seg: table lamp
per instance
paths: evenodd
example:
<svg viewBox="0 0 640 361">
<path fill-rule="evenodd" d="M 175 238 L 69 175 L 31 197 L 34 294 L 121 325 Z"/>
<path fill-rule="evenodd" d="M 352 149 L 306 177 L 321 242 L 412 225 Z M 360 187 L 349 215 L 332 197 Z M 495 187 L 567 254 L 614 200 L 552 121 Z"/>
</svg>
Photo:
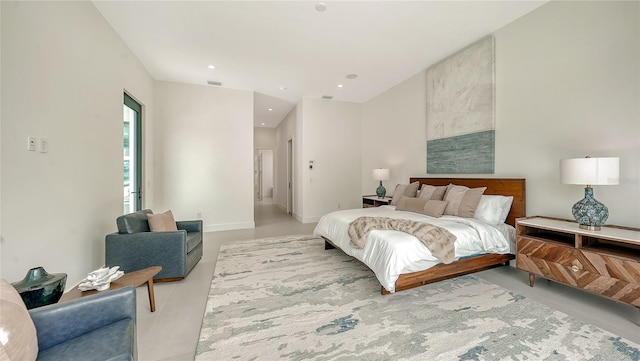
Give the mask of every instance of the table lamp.
<svg viewBox="0 0 640 361">
<path fill-rule="evenodd" d="M 376 194 L 379 198 L 383 198 L 386 194 L 386 190 L 383 185 L 382 182 L 384 180 L 388 180 L 390 175 L 390 173 L 389 169 L 388 169 L 376 168 L 378 169 L 373 169 L 373 179 L 376 180 L 380 181 L 378 188 L 376 190 Z"/>
<path fill-rule="evenodd" d="M 596 200 L 593 195 L 592 185 L 617 185 L 619 182 L 619 158 L 615 157 L 601 158 L 592 158 L 588 156 L 584 158 L 566 159 L 560 161 L 560 176 L 562 184 L 579 184 L 586 185 L 585 192 L 585 197 L 574 205 L 572 209 L 572 214 L 578 223 L 580 228 L 595 231 L 599 231 L 607 219 L 609 214 L 608 209 L 605 205 Z"/>
</svg>

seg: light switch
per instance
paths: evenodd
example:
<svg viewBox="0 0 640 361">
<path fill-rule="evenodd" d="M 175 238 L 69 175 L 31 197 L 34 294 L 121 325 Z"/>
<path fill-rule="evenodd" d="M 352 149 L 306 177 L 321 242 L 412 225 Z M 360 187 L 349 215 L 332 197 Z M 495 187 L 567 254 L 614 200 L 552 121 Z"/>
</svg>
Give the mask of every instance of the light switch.
<svg viewBox="0 0 640 361">
<path fill-rule="evenodd" d="M 36 138 L 34 137 L 28 136 L 28 143 L 27 150 L 30 151 L 35 151 L 36 149 Z"/>
<path fill-rule="evenodd" d="M 39 139 L 39 152 L 42 153 L 47 153 L 48 151 L 48 138 L 44 138 L 44 137 Z"/>
</svg>

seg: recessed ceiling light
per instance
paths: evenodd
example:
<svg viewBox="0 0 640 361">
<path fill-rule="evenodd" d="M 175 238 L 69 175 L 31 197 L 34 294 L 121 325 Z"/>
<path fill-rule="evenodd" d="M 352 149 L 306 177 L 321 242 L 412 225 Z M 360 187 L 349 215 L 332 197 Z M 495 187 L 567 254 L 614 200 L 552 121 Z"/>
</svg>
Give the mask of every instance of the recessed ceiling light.
<svg viewBox="0 0 640 361">
<path fill-rule="evenodd" d="M 358 75 L 353 73 L 349 74 L 347 74 L 346 77 L 348 79 L 354 79 L 358 77 Z"/>
<path fill-rule="evenodd" d="M 280 86 L 279 89 L 282 90 L 286 90 L 287 88 L 283 86 Z"/>
<path fill-rule="evenodd" d="M 208 65 L 208 68 L 213 70 L 214 68 L 215 70 L 215 66 L 213 65 Z"/>
<path fill-rule="evenodd" d="M 273 109 L 272 108 L 268 108 L 268 111 L 273 111 Z"/>
<path fill-rule="evenodd" d="M 319 12 L 324 12 L 327 8 L 326 4 L 322 2 L 316 4 L 315 9 Z"/>
<path fill-rule="evenodd" d="M 262 126 L 265 126 L 265 123 L 261 123 Z"/>
<path fill-rule="evenodd" d="M 341 88 L 343 87 L 343 84 L 338 84 L 338 87 Z"/>
</svg>

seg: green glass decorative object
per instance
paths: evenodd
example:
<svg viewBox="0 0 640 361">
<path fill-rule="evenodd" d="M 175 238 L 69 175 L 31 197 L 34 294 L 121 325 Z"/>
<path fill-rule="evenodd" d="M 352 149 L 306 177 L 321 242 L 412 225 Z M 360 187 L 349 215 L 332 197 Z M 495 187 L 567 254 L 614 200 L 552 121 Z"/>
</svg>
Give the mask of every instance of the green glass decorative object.
<svg viewBox="0 0 640 361">
<path fill-rule="evenodd" d="M 37 267 L 29 270 L 24 278 L 20 281 L 11 284 L 20 294 L 27 308 L 30 309 L 58 302 L 64 291 L 66 283 L 67 274 L 63 273 L 48 274 L 43 267 Z"/>
<path fill-rule="evenodd" d="M 380 181 L 380 183 L 376 190 L 376 194 L 379 198 L 383 198 L 386 194 L 386 190 L 382 184 L 382 181 Z"/>
<path fill-rule="evenodd" d="M 590 187 L 585 187 L 585 197 L 574 205 L 572 209 L 572 214 L 579 224 L 581 228 L 589 230 L 600 230 L 602 225 L 604 225 L 609 215 L 608 208 L 603 204 L 595 199 L 593 195 L 593 189 Z"/>
<path fill-rule="evenodd" d="M 376 190 L 376 194 L 379 198 L 383 198 L 386 194 L 386 190 L 382 184 L 383 179 L 384 180 L 388 180 L 390 176 L 390 172 L 389 169 L 383 168 L 375 168 L 377 169 L 373 169 L 372 174 L 373 179 L 376 180 L 380 181 L 379 186 Z"/>
</svg>

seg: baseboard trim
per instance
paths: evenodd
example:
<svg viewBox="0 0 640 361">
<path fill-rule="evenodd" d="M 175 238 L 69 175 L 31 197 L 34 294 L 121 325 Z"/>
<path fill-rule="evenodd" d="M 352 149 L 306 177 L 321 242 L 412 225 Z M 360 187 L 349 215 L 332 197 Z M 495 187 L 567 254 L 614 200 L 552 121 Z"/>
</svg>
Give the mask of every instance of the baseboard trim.
<svg viewBox="0 0 640 361">
<path fill-rule="evenodd" d="M 206 232 L 224 231 L 231 230 L 247 229 L 251 228 L 255 228 L 255 222 L 241 222 L 237 223 L 221 224 L 206 225 L 203 227 L 203 231 Z"/>
<path fill-rule="evenodd" d="M 296 220 L 297 220 L 302 223 L 317 223 L 320 219 L 322 217 L 301 217 L 297 215 L 295 215 Z"/>
</svg>

